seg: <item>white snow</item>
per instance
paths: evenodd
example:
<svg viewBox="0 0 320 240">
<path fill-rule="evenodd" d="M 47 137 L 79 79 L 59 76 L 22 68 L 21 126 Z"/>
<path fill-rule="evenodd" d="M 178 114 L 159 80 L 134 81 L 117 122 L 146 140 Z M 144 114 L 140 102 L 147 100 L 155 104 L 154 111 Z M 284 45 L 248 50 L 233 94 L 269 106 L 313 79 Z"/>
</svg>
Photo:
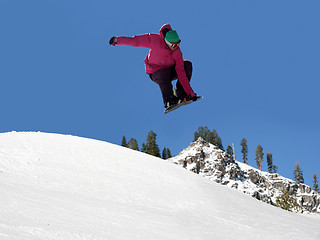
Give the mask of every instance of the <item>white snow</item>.
<svg viewBox="0 0 320 240">
<path fill-rule="evenodd" d="M 320 216 L 294 214 L 258 201 L 251 197 L 197 175 L 169 162 L 142 153 L 105 142 L 78 137 L 46 133 L 12 132 L 0 134 L 0 240 L 12 240 L 101 240 L 134 239 L 171 240 L 182 239 L 186 240 L 205 239 L 244 239 L 248 240 L 265 239 L 274 239 L 293 240 L 297 239 L 320 240 Z"/>
</svg>

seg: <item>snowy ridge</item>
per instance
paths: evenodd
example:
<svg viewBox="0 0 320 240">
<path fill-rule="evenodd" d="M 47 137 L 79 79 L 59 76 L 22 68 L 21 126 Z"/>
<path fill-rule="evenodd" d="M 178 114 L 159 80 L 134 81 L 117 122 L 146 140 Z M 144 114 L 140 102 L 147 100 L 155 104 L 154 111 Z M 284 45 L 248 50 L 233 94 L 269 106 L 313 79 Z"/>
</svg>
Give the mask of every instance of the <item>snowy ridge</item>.
<svg viewBox="0 0 320 240">
<path fill-rule="evenodd" d="M 274 205 L 278 196 L 282 194 L 284 190 L 288 191 L 290 195 L 295 199 L 300 206 L 290 208 L 291 211 L 303 213 L 320 213 L 320 195 L 311 189 L 311 187 L 304 184 L 297 184 L 292 180 L 283 177 L 278 174 L 271 174 L 267 172 L 259 170 L 246 164 L 230 159 L 226 152 L 211 144 L 206 142 L 201 137 L 198 140 L 190 144 L 190 146 L 184 150 L 177 156 L 168 160 L 174 163 L 184 166 L 184 168 L 197 173 L 218 183 L 237 189 L 242 192 L 254 197 L 259 200 Z"/>
<path fill-rule="evenodd" d="M 0 227 L 0 240 L 125 240 L 129 239 L 150 240 L 174 240 L 178 239 L 191 240 L 209 239 L 248 240 L 262 239 L 295 240 L 301 239 L 316 240 L 320 239 L 320 218 L 316 216 L 295 214 L 260 202 L 244 194 L 184 170 L 180 167 L 146 154 L 101 141 L 71 136 L 45 133 L 25 133 L 14 132 L 0 134 Z"/>
</svg>

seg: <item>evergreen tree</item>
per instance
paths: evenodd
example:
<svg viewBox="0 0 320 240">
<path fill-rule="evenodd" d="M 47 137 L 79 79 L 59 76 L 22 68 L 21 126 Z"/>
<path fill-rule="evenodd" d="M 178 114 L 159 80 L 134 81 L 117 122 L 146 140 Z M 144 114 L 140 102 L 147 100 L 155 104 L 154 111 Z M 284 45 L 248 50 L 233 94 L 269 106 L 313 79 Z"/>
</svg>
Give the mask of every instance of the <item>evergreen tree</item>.
<svg viewBox="0 0 320 240">
<path fill-rule="evenodd" d="M 248 150 L 247 141 L 244 137 L 241 141 L 241 143 L 240 143 L 242 147 L 241 151 L 243 155 L 243 161 L 246 165 L 247 164 L 248 158 Z"/>
<path fill-rule="evenodd" d="M 127 144 L 126 138 L 127 137 L 123 136 L 121 146 L 126 147 L 128 147 L 128 142 Z"/>
<path fill-rule="evenodd" d="M 276 201 L 275 206 L 276 206 L 289 211 L 295 210 L 297 211 L 301 209 L 301 208 L 294 197 L 290 196 L 289 192 L 283 188 L 282 190 L 282 194 L 276 198 Z"/>
<path fill-rule="evenodd" d="M 273 165 L 272 169 L 273 167 L 273 173 L 277 173 L 278 167 L 274 165 Z"/>
<path fill-rule="evenodd" d="M 171 158 L 172 157 L 170 149 L 165 147 L 162 152 L 162 159 L 166 160 L 167 159 Z"/>
<path fill-rule="evenodd" d="M 295 181 L 299 184 L 303 184 L 304 182 L 303 174 L 302 170 L 299 165 L 299 163 L 298 161 L 295 165 L 294 174 Z"/>
<path fill-rule="evenodd" d="M 167 155 L 167 151 L 166 147 L 165 147 L 162 152 L 162 159 L 166 160 L 167 159 L 168 159 Z"/>
<path fill-rule="evenodd" d="M 146 146 L 146 153 L 157 157 L 161 157 L 160 155 L 160 151 L 158 146 L 156 142 L 156 137 L 157 135 L 151 130 L 148 135 L 147 137 Z"/>
<path fill-rule="evenodd" d="M 142 144 L 141 152 L 147 153 L 145 152 L 147 152 L 145 143 Z"/>
<path fill-rule="evenodd" d="M 194 141 L 197 141 L 199 137 L 202 137 L 205 141 L 205 136 L 208 131 L 210 131 L 207 126 L 205 127 L 200 127 L 199 126 L 198 131 L 195 131 L 194 136 Z"/>
<path fill-rule="evenodd" d="M 201 137 L 206 141 L 212 144 L 213 144 L 219 148 L 219 149 L 224 150 L 223 147 L 221 138 L 218 135 L 216 131 L 217 130 L 210 131 L 207 126 L 203 127 L 199 127 L 197 131 L 194 134 L 194 141 L 195 141 L 200 137 Z"/>
<path fill-rule="evenodd" d="M 257 165 L 260 170 L 262 170 L 262 165 L 264 153 L 263 154 L 263 149 L 261 145 L 257 145 L 257 148 L 255 152 L 256 158 L 255 157 Z"/>
<path fill-rule="evenodd" d="M 222 143 L 222 141 L 220 137 L 219 137 L 217 132 L 215 131 L 217 130 L 213 130 L 212 133 L 212 139 L 213 137 L 212 143 L 217 146 L 218 146 L 219 149 L 224 150 Z"/>
<path fill-rule="evenodd" d="M 195 141 L 200 137 L 201 137 L 206 141 L 210 142 L 211 138 L 210 140 L 211 137 L 209 136 L 211 135 L 210 131 L 207 127 L 207 126 L 203 127 L 199 127 L 198 130 L 198 132 L 197 130 L 194 134 L 194 141 Z"/>
<path fill-rule="evenodd" d="M 271 153 L 267 153 L 267 161 L 268 169 L 269 173 L 273 173 L 273 158 Z"/>
<path fill-rule="evenodd" d="M 166 152 L 167 158 L 167 159 L 172 158 L 172 156 L 171 152 L 169 148 L 167 148 L 167 154 Z"/>
<path fill-rule="evenodd" d="M 131 149 L 139 151 L 138 143 L 136 139 L 132 138 L 131 138 L 128 143 L 128 147 Z"/>
<path fill-rule="evenodd" d="M 229 160 L 232 162 L 233 162 L 233 148 L 229 145 L 227 148 L 227 152 Z"/>
<path fill-rule="evenodd" d="M 313 181 L 314 185 L 313 186 L 313 190 L 317 192 L 318 194 L 319 192 L 319 187 L 317 177 L 315 173 L 313 173 Z"/>
</svg>

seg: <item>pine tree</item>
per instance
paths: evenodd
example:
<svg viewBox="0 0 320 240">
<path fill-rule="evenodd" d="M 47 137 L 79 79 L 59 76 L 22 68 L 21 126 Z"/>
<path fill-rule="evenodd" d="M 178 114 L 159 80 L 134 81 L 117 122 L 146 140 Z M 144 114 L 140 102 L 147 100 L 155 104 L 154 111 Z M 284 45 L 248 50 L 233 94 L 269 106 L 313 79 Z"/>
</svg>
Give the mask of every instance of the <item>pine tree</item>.
<svg viewBox="0 0 320 240">
<path fill-rule="evenodd" d="M 273 173 L 273 158 L 271 153 L 267 153 L 267 161 L 268 169 L 269 173 Z"/>
<path fill-rule="evenodd" d="M 301 208 L 294 197 L 290 196 L 289 192 L 284 188 L 282 190 L 282 194 L 276 198 L 276 201 L 275 206 L 279 207 L 285 210 L 291 211 L 294 210 L 299 211 Z"/>
<path fill-rule="evenodd" d="M 243 155 L 243 161 L 246 165 L 247 164 L 248 158 L 248 150 L 247 141 L 244 137 L 241 141 L 241 145 L 242 147 L 241 151 Z"/>
<path fill-rule="evenodd" d="M 273 167 L 273 173 L 277 173 L 278 167 L 274 165 L 273 165 L 272 169 Z"/>
<path fill-rule="evenodd" d="M 166 147 L 165 147 L 162 152 L 162 159 L 166 160 L 167 159 L 168 159 L 167 155 L 167 151 Z"/>
<path fill-rule="evenodd" d="M 166 152 L 167 158 L 167 159 L 172 158 L 172 156 L 171 152 L 169 148 L 167 148 L 167 154 Z"/>
<path fill-rule="evenodd" d="M 147 153 L 145 152 L 147 152 L 146 145 L 144 142 L 142 145 L 141 152 Z"/>
<path fill-rule="evenodd" d="M 160 151 L 158 146 L 156 142 L 156 137 L 157 135 L 151 130 L 148 135 L 147 137 L 146 146 L 146 153 L 157 157 L 161 157 L 160 155 Z"/>
<path fill-rule="evenodd" d="M 166 160 L 167 159 L 171 158 L 172 157 L 170 149 L 165 147 L 162 152 L 162 159 Z"/>
<path fill-rule="evenodd" d="M 278 167 L 273 164 L 273 157 L 271 153 L 267 153 L 267 159 L 268 169 L 269 173 L 276 173 L 278 168 Z"/>
<path fill-rule="evenodd" d="M 127 144 L 126 138 L 127 137 L 123 136 L 121 146 L 126 147 L 128 147 L 128 142 Z"/>
<path fill-rule="evenodd" d="M 229 145 L 227 148 L 227 152 L 229 160 L 232 162 L 233 162 L 233 148 Z"/>
<path fill-rule="evenodd" d="M 314 185 L 313 186 L 313 190 L 317 192 L 318 194 L 319 192 L 319 187 L 317 177 L 315 173 L 313 173 L 313 181 Z"/>
<path fill-rule="evenodd" d="M 201 137 L 206 141 L 212 144 L 213 144 L 219 148 L 219 149 L 224 150 L 223 147 L 222 141 L 220 137 L 218 135 L 216 131 L 217 130 L 210 131 L 207 126 L 204 127 L 200 127 L 199 126 L 198 131 L 197 130 L 194 134 L 194 141 L 195 141 L 200 137 Z"/>
<path fill-rule="evenodd" d="M 217 146 L 218 146 L 219 149 L 224 150 L 222 143 L 222 141 L 220 137 L 219 137 L 217 132 L 215 131 L 217 130 L 213 130 L 212 132 L 213 140 L 213 144 Z"/>
<path fill-rule="evenodd" d="M 263 154 L 263 149 L 261 145 L 257 145 L 257 148 L 255 152 L 256 158 L 255 157 L 257 165 L 260 170 L 262 170 L 262 165 L 264 153 Z"/>
<path fill-rule="evenodd" d="M 132 138 L 131 138 L 128 143 L 128 147 L 131 149 L 139 151 L 138 143 L 136 139 Z"/>
<path fill-rule="evenodd" d="M 210 131 L 207 127 L 207 126 L 203 127 L 199 127 L 198 130 L 198 132 L 197 130 L 194 134 L 194 141 L 195 141 L 200 137 L 202 137 L 205 141 L 210 142 L 210 140 L 212 140 L 210 136 L 211 135 Z"/>
<path fill-rule="evenodd" d="M 302 170 L 299 165 L 299 163 L 298 161 L 295 165 L 294 174 L 295 181 L 299 184 L 303 184 L 304 182 L 303 174 Z"/>
</svg>

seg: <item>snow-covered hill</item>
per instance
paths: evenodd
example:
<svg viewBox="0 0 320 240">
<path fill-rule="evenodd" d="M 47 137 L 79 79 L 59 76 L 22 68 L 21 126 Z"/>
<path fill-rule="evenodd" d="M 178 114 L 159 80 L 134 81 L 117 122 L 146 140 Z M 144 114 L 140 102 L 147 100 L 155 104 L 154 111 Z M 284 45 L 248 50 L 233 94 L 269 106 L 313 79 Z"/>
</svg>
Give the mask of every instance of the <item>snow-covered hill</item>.
<svg viewBox="0 0 320 240">
<path fill-rule="evenodd" d="M 137 239 L 141 240 L 212 239 L 255 239 L 301 239 L 316 240 L 320 239 L 320 220 L 319 216 L 297 214 L 282 210 L 256 200 L 251 197 L 192 173 L 168 162 L 136 151 L 100 141 L 65 135 L 41 133 L 0 133 L 0 240 L 98 240 Z"/>
<path fill-rule="evenodd" d="M 184 150 L 177 156 L 168 160 L 179 165 L 183 166 L 190 171 L 195 172 L 218 183 L 237 189 L 242 192 L 254 197 L 257 199 L 276 206 L 278 197 L 285 192 L 297 203 L 290 207 L 286 205 L 291 211 L 302 213 L 320 213 L 320 194 L 312 190 L 311 187 L 304 184 L 298 184 L 292 180 L 283 177 L 278 174 L 272 174 L 262 171 L 243 163 L 234 160 L 224 151 L 200 138 L 198 140 L 190 144 L 190 146 Z"/>
</svg>

